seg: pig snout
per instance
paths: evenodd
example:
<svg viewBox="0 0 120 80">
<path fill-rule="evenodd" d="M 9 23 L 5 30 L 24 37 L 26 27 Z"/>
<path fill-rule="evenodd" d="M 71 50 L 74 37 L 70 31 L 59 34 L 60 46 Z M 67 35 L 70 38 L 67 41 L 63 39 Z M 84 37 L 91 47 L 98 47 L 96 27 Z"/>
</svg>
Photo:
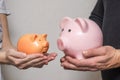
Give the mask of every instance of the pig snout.
<svg viewBox="0 0 120 80">
<path fill-rule="evenodd" d="M 59 38 L 57 41 L 57 45 L 59 49 L 63 51 L 65 48 L 63 40 Z"/>
</svg>

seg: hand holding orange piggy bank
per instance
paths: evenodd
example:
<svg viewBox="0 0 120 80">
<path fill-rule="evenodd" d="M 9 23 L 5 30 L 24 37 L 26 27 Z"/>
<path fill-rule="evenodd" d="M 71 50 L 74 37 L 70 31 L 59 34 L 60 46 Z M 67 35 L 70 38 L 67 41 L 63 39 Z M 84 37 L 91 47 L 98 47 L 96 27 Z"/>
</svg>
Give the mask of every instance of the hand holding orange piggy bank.
<svg viewBox="0 0 120 80">
<path fill-rule="evenodd" d="M 26 34 L 22 36 L 21 36 L 18 41 L 17 46 L 17 50 L 23 52 L 27 54 L 38 53 L 46 53 L 47 52 L 49 47 L 49 42 L 45 39 L 47 38 L 47 34 Z"/>
</svg>

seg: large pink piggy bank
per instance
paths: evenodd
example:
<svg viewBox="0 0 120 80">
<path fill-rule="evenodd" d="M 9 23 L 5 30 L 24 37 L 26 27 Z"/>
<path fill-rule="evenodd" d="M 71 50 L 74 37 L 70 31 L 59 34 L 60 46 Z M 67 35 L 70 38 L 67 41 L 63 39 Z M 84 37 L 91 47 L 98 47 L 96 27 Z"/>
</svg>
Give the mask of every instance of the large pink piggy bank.
<svg viewBox="0 0 120 80">
<path fill-rule="evenodd" d="M 103 41 L 103 37 L 102 32 L 98 25 L 96 23 L 89 19 L 85 19 L 81 18 L 72 19 L 68 17 L 67 17 L 63 18 L 63 19 L 60 24 L 61 31 L 60 36 L 57 41 L 58 48 L 66 54 L 64 55 L 68 55 L 78 59 L 84 59 L 83 55 L 82 54 L 83 51 L 86 50 L 99 47 L 102 46 Z"/>
</svg>

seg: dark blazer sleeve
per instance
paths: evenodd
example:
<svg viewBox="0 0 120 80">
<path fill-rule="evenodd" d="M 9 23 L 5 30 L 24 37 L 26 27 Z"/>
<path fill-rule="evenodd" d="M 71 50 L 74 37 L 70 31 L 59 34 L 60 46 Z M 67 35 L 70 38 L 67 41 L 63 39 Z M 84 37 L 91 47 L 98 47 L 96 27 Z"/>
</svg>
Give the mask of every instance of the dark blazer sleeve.
<svg viewBox="0 0 120 80">
<path fill-rule="evenodd" d="M 90 14 L 89 18 L 97 23 L 100 27 L 102 30 L 102 26 L 104 14 L 104 10 L 103 1 L 102 0 L 98 0 L 92 12 L 91 11 L 91 16 Z"/>
</svg>

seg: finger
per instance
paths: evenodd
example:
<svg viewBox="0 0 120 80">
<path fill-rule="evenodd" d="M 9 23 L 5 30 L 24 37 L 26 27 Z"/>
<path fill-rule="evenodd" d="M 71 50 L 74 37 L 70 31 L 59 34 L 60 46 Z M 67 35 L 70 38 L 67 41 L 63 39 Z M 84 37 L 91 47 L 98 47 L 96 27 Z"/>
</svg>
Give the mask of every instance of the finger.
<svg viewBox="0 0 120 80">
<path fill-rule="evenodd" d="M 38 58 L 42 58 L 44 56 L 41 54 L 30 54 L 32 55 L 27 55 L 27 57 L 23 59 L 19 59 L 19 64 L 23 64 L 28 62 L 34 59 Z"/>
<path fill-rule="evenodd" d="M 21 68 L 33 67 L 35 65 L 33 64 L 42 63 L 44 62 L 45 64 L 47 61 L 47 57 L 45 56 L 41 57 L 32 58 L 29 62 L 28 60 L 27 62 L 20 65 Z"/>
<path fill-rule="evenodd" d="M 33 65 L 33 67 L 39 68 L 43 67 L 43 66 L 48 64 L 47 60 L 43 60 L 45 61 L 42 61 Z"/>
<path fill-rule="evenodd" d="M 19 68 L 27 68 L 36 66 L 40 66 L 44 64 L 43 63 L 45 64 L 47 61 L 47 60 L 46 56 L 41 57 L 43 58 L 36 58 L 30 61 L 20 65 Z"/>
<path fill-rule="evenodd" d="M 69 63 L 74 65 L 78 67 L 87 67 L 93 69 L 93 68 L 99 70 L 103 69 L 102 68 L 102 66 L 105 66 L 105 63 L 102 62 L 104 61 L 103 57 L 95 57 L 87 59 L 83 59 L 79 60 L 69 57 L 66 57 L 66 61 Z"/>
<path fill-rule="evenodd" d="M 11 56 L 9 56 L 9 59 L 11 63 L 12 64 L 18 67 L 19 65 L 24 64 L 34 59 L 42 58 L 43 56 L 44 55 L 38 54 L 34 54 L 30 55 L 27 55 L 27 57 L 23 59 L 21 59 Z M 46 57 L 44 57 L 44 58 L 45 58 Z"/>
<path fill-rule="evenodd" d="M 55 52 L 51 52 L 53 53 L 44 53 L 44 55 L 48 57 L 48 62 L 54 60 L 57 55 Z M 46 62 L 46 64 L 47 64 L 47 63 Z"/>
<path fill-rule="evenodd" d="M 86 58 L 98 56 L 105 55 L 105 48 L 101 47 L 100 48 L 92 49 L 84 51 L 83 52 L 83 56 Z"/>
<path fill-rule="evenodd" d="M 89 64 L 90 60 L 88 63 L 87 59 L 83 59 L 82 61 L 82 59 L 80 60 L 73 58 L 69 56 L 66 56 L 65 60 L 66 58 L 66 62 L 67 61 L 71 64 L 72 64 L 79 67 L 84 67 L 89 66 L 90 62 Z"/>
<path fill-rule="evenodd" d="M 65 61 L 65 56 L 61 58 L 60 61 L 61 63 Z"/>
<path fill-rule="evenodd" d="M 51 53 L 46 57 L 48 57 L 48 61 L 54 60 L 57 55 L 56 53 Z"/>
<path fill-rule="evenodd" d="M 83 59 L 79 60 L 68 56 L 66 57 L 66 61 L 70 62 L 69 63 L 79 67 L 90 67 L 94 66 L 93 63 L 95 63 L 91 60 L 93 59 Z"/>
<path fill-rule="evenodd" d="M 69 63 L 70 62 L 65 61 L 67 62 L 65 62 L 61 64 L 64 68 L 64 69 L 71 70 L 84 71 L 97 71 L 97 69 L 89 67 L 78 67 L 74 65 Z"/>
<path fill-rule="evenodd" d="M 57 53 L 53 52 L 49 53 L 44 53 L 44 55 L 49 56 L 51 53 L 51 56 L 57 56 Z"/>
<path fill-rule="evenodd" d="M 54 53 L 50 53 L 50 56 L 56 57 L 57 55 L 57 53 L 53 52 Z"/>
<path fill-rule="evenodd" d="M 75 65 L 71 64 L 66 61 L 62 63 L 61 62 L 61 66 L 65 68 L 63 69 L 67 69 L 76 70 L 77 68 Z"/>
</svg>

